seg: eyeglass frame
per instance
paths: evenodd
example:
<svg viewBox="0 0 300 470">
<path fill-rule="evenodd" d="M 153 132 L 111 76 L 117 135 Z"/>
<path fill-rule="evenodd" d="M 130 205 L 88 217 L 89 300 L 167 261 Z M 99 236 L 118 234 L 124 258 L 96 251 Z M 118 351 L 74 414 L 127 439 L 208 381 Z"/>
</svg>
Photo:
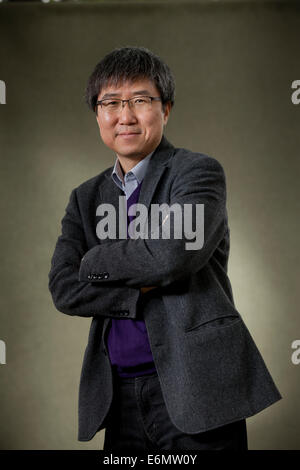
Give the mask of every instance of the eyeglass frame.
<svg viewBox="0 0 300 470">
<path fill-rule="evenodd" d="M 124 103 L 128 102 L 128 106 L 130 107 L 129 102 L 140 97 L 146 97 L 151 99 L 151 103 L 152 105 L 152 101 L 162 101 L 161 97 L 154 97 L 146 95 L 139 95 L 128 99 L 110 98 L 106 98 L 102 100 L 96 102 L 95 110 L 97 114 L 97 108 L 100 104 L 102 110 L 102 102 L 108 100 L 117 101 L 121 102 L 122 106 L 122 110 L 123 110 L 125 105 L 122 103 Z"/>
</svg>

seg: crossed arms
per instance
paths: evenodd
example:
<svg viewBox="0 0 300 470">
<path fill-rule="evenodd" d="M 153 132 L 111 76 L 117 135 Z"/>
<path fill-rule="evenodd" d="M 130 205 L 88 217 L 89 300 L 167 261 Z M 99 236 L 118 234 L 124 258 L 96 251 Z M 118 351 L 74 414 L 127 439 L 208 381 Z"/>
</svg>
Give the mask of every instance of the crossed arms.
<svg viewBox="0 0 300 470">
<path fill-rule="evenodd" d="M 181 239 L 141 239 L 109 240 L 88 250 L 77 200 L 76 188 L 72 191 L 65 215 L 62 220 L 62 232 L 57 241 L 51 263 L 51 269 L 49 275 L 49 288 L 56 308 L 64 314 L 87 317 L 98 316 L 120 318 L 120 312 L 126 311 L 126 318 L 136 318 L 137 306 L 141 294 L 156 287 L 165 287 L 200 270 L 208 261 L 224 235 L 224 224 L 226 209 L 226 188 L 224 171 L 218 161 L 210 157 L 192 154 L 187 156 L 182 162 L 179 172 L 175 174 L 170 194 L 170 205 L 177 203 L 183 207 L 184 204 L 204 204 L 204 246 L 198 250 L 185 250 L 185 236 Z M 110 277 L 90 281 L 88 276 L 92 273 L 108 272 Z"/>
</svg>

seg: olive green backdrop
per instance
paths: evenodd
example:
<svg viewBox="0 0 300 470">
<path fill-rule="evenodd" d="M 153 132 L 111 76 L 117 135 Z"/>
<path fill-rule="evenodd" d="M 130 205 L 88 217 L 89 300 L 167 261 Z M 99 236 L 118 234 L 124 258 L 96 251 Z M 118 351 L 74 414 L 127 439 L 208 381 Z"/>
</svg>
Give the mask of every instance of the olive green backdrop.
<svg viewBox="0 0 300 470">
<path fill-rule="evenodd" d="M 249 449 L 300 449 L 300 405 L 299 401 L 300 367 L 291 362 L 291 342 L 300 338 L 299 297 L 299 183 L 300 107 L 291 103 L 291 82 L 300 78 L 299 50 L 300 36 L 300 7 L 294 2 L 136 2 L 89 4 L 0 4 L 0 79 L 5 81 L 7 89 L 6 104 L 0 106 L 1 200 L 1 276 L 0 339 L 5 341 L 7 350 L 6 364 L 0 365 L 0 449 L 102 449 L 104 430 L 88 443 L 77 442 L 77 403 L 80 372 L 91 319 L 63 315 L 54 308 L 47 285 L 51 258 L 70 193 L 74 187 L 112 165 L 115 157 L 101 142 L 94 116 L 85 105 L 83 95 L 87 78 L 96 63 L 113 48 L 128 45 L 146 46 L 159 55 L 169 64 L 176 78 L 176 102 L 166 129 L 166 136 L 174 145 L 209 154 L 218 159 L 224 167 L 227 178 L 229 225 L 231 230 L 231 254 L 229 270 L 236 305 L 251 333 L 283 397 L 281 401 L 248 420 Z"/>
</svg>

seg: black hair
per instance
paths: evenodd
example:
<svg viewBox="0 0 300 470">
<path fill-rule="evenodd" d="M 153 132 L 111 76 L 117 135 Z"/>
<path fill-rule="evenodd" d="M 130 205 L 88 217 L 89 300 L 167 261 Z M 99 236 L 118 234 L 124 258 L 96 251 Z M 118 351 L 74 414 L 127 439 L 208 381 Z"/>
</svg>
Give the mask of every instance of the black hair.
<svg viewBox="0 0 300 470">
<path fill-rule="evenodd" d="M 175 81 L 170 69 L 162 60 L 162 59 L 144 47 L 131 47 L 130 46 L 115 49 L 104 57 L 96 66 L 89 78 L 85 93 L 85 100 L 91 110 L 96 111 L 96 104 L 98 96 L 102 89 L 108 86 L 114 85 L 116 86 L 127 81 L 133 82 L 138 79 L 143 78 L 148 78 L 155 84 L 160 94 L 163 106 L 169 101 L 174 106 L 175 88 Z"/>
</svg>

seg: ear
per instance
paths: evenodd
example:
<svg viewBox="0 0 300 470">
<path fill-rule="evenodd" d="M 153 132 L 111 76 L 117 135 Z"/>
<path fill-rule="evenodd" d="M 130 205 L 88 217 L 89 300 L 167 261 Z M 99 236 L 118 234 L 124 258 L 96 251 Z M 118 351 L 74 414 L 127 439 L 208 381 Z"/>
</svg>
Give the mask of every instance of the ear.
<svg viewBox="0 0 300 470">
<path fill-rule="evenodd" d="M 171 102 L 167 102 L 167 104 L 166 102 L 163 109 L 163 113 L 164 125 L 166 125 L 168 121 L 171 109 L 172 105 L 171 107 Z"/>
<path fill-rule="evenodd" d="M 99 127 L 100 127 L 99 119 L 98 114 L 96 109 L 95 114 L 96 120 Z"/>
</svg>

